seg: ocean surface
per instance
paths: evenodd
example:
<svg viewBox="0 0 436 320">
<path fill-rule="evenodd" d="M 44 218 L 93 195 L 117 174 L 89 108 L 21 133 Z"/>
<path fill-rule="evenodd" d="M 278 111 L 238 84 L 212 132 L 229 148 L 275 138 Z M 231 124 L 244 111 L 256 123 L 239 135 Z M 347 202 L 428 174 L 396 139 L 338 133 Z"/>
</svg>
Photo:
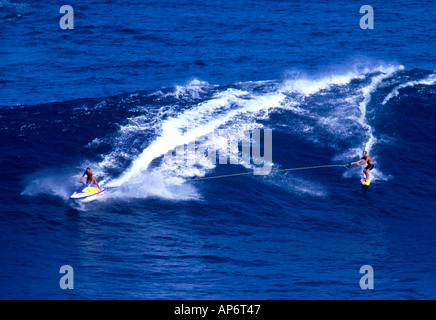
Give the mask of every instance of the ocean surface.
<svg viewBox="0 0 436 320">
<path fill-rule="evenodd" d="M 220 0 L 178 1 L 75 1 L 68 4 L 74 8 L 74 29 L 60 29 L 59 1 L 0 0 L 0 257 L 0 299 L 436 299 L 436 192 L 434 150 L 436 144 L 435 1 L 226 1 Z M 271 174 L 263 175 L 249 174 L 259 167 L 259 158 L 218 163 L 200 153 L 189 152 L 193 142 L 198 150 L 224 149 L 236 143 L 241 154 L 246 134 L 260 133 L 260 152 L 265 157 L 267 129 L 272 135 Z M 91 168 L 101 186 L 118 186 L 95 201 L 77 202 L 69 199 L 87 166 Z M 341 167 L 359 159 L 365 149 L 376 164 L 370 175 L 371 185 L 364 189 L 359 181 L 363 177 L 362 166 Z M 374 8 L 374 29 L 361 29 L 359 8 L 368 4 Z M 62 289 L 60 268 L 66 264 L 74 269 L 74 289 Z M 373 267 L 373 289 L 361 289 L 361 266 Z M 327 167 L 298 170 L 284 170 L 319 166 Z M 214 179 L 192 180 L 216 176 L 228 176 Z M 168 155 L 182 155 L 178 162 Z"/>
</svg>

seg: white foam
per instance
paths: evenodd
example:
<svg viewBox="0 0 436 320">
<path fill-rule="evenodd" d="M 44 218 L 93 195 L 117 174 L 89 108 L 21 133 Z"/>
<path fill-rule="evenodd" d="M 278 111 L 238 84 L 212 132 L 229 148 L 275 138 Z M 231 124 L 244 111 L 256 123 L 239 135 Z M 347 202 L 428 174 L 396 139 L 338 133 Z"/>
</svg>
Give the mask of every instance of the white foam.
<svg viewBox="0 0 436 320">
<path fill-rule="evenodd" d="M 53 196 L 59 197 L 65 200 L 67 200 L 72 193 L 75 187 L 73 184 L 76 179 L 71 173 L 59 168 L 51 170 L 45 170 L 39 171 L 33 174 L 27 178 L 27 184 L 25 188 L 20 194 L 30 196 L 35 196 L 43 194 L 47 194 Z"/>
<path fill-rule="evenodd" d="M 206 136 L 229 123 L 232 123 L 232 129 L 241 134 L 245 131 L 256 126 L 253 122 L 256 118 L 264 118 L 268 116 L 268 109 L 279 106 L 284 95 L 275 93 L 262 96 L 252 96 L 249 92 L 230 88 L 222 92 L 218 93 L 211 99 L 201 103 L 189 109 L 174 117 L 170 117 L 162 122 L 159 130 L 161 133 L 135 160 L 127 171 L 118 179 L 112 182 L 115 184 L 123 184 L 145 171 L 153 160 L 176 148 L 178 146 L 182 146 L 198 140 Z M 218 147 L 224 142 L 216 140 L 213 143 L 218 143 Z"/>
<path fill-rule="evenodd" d="M 357 156 L 363 151 L 361 150 L 366 150 L 369 154 L 374 144 L 376 143 L 377 139 L 374 135 L 373 128 L 368 124 L 367 119 L 367 108 L 371 100 L 371 96 L 374 91 L 379 87 L 383 80 L 390 77 L 399 70 L 403 70 L 405 68 L 402 66 L 388 66 L 381 69 L 381 73 L 379 75 L 372 77 L 371 82 L 366 86 L 361 89 L 361 93 L 363 100 L 359 103 L 358 107 L 361 115 L 357 118 L 357 122 L 359 123 L 366 133 L 367 139 L 363 146 L 360 147 L 360 152 L 358 152 L 359 148 L 352 148 L 356 152 L 355 156 Z"/>
<path fill-rule="evenodd" d="M 413 87 L 419 85 L 434 85 L 436 82 L 436 74 L 434 73 L 429 75 L 423 79 L 419 80 L 410 81 L 406 83 L 399 85 L 392 90 L 385 98 L 382 103 L 382 105 L 384 105 L 391 99 L 399 95 L 399 90 L 400 90 L 407 87 Z"/>
<path fill-rule="evenodd" d="M 387 181 L 393 178 L 393 176 L 384 174 L 382 171 L 377 168 L 377 162 L 374 162 L 375 168 L 370 171 L 369 178 L 370 182 L 379 181 Z M 344 178 L 364 178 L 364 175 L 365 176 L 363 172 L 364 166 L 352 166 L 349 170 L 345 171 L 343 175 Z"/>
<path fill-rule="evenodd" d="M 350 84 L 351 81 L 358 79 L 364 79 L 369 74 L 376 72 L 380 72 L 386 74 L 390 74 L 397 70 L 403 70 L 404 66 L 382 65 L 376 65 L 370 68 L 369 67 L 361 68 L 355 66 L 349 68 L 352 69 L 344 73 L 334 74 L 318 77 L 311 77 L 307 75 L 298 74 L 298 78 L 286 80 L 280 90 L 287 92 L 296 92 L 308 96 L 312 95 L 321 91 L 330 89 L 334 86 L 342 86 Z"/>
<path fill-rule="evenodd" d="M 194 79 L 190 81 L 185 85 L 177 85 L 175 86 L 175 90 L 176 91 L 165 94 L 164 97 L 167 97 L 172 96 L 178 99 L 183 99 L 192 98 L 196 99 L 200 98 L 201 93 L 204 93 L 206 89 L 208 89 L 213 86 L 206 82 L 207 81 L 202 81 L 198 79 Z"/>
<path fill-rule="evenodd" d="M 169 200 L 199 200 L 201 197 L 195 189 L 194 187 L 189 185 L 183 186 L 175 181 L 168 179 L 158 171 L 157 172 L 151 171 L 153 172 L 145 172 L 130 179 L 128 183 L 122 185 L 111 193 L 106 195 L 106 198 L 120 198 L 124 199 L 129 198 L 147 198 L 154 197 L 163 198 Z"/>
<path fill-rule="evenodd" d="M 303 78 L 295 79 L 286 81 L 281 89 L 284 91 L 297 92 L 306 96 L 309 96 L 324 90 L 331 88 L 332 86 L 345 85 L 349 84 L 353 79 L 363 78 L 364 75 L 354 72 L 350 72 L 342 75 L 332 75 L 324 77 L 319 79 Z"/>
</svg>

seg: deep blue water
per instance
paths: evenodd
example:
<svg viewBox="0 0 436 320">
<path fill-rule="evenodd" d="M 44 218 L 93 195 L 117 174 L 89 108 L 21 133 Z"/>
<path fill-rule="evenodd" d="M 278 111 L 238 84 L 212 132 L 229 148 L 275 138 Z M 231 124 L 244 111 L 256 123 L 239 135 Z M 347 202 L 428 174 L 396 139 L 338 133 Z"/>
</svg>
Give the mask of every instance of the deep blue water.
<svg viewBox="0 0 436 320">
<path fill-rule="evenodd" d="M 0 198 L 0 299 L 432 299 L 436 298 L 436 237 L 434 160 L 436 75 L 434 62 L 436 1 L 379 1 L 320 1 L 316 2 L 258 1 L 74 1 L 74 30 L 60 29 L 59 1 L 0 1 L 0 163 L 2 168 Z M 195 178 L 251 172 L 254 163 L 214 164 L 204 158 L 188 158 L 184 163 L 167 163 L 164 154 L 195 141 L 199 147 L 224 147 L 229 140 L 204 140 L 205 135 L 231 131 L 229 139 L 240 140 L 243 134 L 258 129 L 272 129 L 272 158 L 273 170 L 348 163 L 358 160 L 365 149 L 375 162 L 370 188 L 361 188 L 362 167 L 340 167 L 274 172 L 268 175 L 244 175 L 210 180 L 186 181 Z M 69 200 L 83 172 L 89 165 L 100 183 L 120 187 L 97 200 L 80 204 Z M 366 3 L 374 6 L 374 30 L 361 30 L 359 8 Z M 74 290 L 62 290 L 59 285 L 61 265 L 71 265 L 74 270 Z M 363 264 L 374 268 L 374 289 L 361 290 L 359 283 Z"/>
</svg>

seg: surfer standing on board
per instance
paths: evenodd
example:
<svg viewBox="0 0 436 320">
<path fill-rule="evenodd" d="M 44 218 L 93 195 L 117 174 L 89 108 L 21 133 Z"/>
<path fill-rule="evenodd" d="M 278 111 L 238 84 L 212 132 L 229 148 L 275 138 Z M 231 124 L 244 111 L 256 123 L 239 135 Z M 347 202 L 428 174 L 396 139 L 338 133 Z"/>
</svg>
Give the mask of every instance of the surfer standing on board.
<svg viewBox="0 0 436 320">
<path fill-rule="evenodd" d="M 362 181 L 367 182 L 369 178 L 369 171 L 373 169 L 374 168 L 374 164 L 371 158 L 368 156 L 366 151 L 363 151 L 363 156 L 359 161 L 353 162 L 350 164 L 362 165 L 367 164 L 363 171 L 365 175 L 365 179 Z"/>
<path fill-rule="evenodd" d="M 101 189 L 98 184 L 95 178 L 93 173 L 90 169 L 89 167 L 88 167 L 82 176 L 79 182 L 81 183 L 83 178 L 86 174 L 87 177 L 86 182 L 88 184 L 96 184 L 99 189 L 101 190 Z"/>
</svg>

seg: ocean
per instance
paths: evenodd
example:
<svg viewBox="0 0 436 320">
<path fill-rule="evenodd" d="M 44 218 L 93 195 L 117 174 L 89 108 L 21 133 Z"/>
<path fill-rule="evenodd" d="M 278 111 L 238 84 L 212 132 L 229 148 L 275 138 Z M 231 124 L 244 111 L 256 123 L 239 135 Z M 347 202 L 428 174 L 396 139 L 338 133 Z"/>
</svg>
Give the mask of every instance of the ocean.
<svg viewBox="0 0 436 320">
<path fill-rule="evenodd" d="M 1 154 L 0 227 L 0 299 L 126 299 L 157 300 L 240 299 L 271 300 L 318 299 L 436 299 L 436 236 L 434 158 L 431 151 L 436 144 L 435 1 L 315 1 L 175 1 L 76 1 L 68 3 L 74 10 L 74 29 L 62 29 L 59 1 L 0 0 L 0 150 Z M 100 185 L 118 187 L 93 201 L 81 202 L 70 200 L 86 167 L 90 167 Z M 370 173 L 370 187 L 362 187 L 363 167 L 349 164 L 360 159 L 365 149 L 376 166 Z M 362 5 L 373 7 L 374 29 L 361 29 Z M 232 145 L 236 153 L 225 159 L 205 157 L 204 150 L 230 150 Z M 251 174 L 262 166 L 270 165 L 270 174 Z M 252 150 L 251 158 L 240 159 L 247 144 Z M 68 274 L 70 289 L 61 286 Z M 70 266 L 69 272 L 60 272 L 62 266 Z M 267 159 L 267 148 L 271 146 L 271 159 Z"/>
</svg>

